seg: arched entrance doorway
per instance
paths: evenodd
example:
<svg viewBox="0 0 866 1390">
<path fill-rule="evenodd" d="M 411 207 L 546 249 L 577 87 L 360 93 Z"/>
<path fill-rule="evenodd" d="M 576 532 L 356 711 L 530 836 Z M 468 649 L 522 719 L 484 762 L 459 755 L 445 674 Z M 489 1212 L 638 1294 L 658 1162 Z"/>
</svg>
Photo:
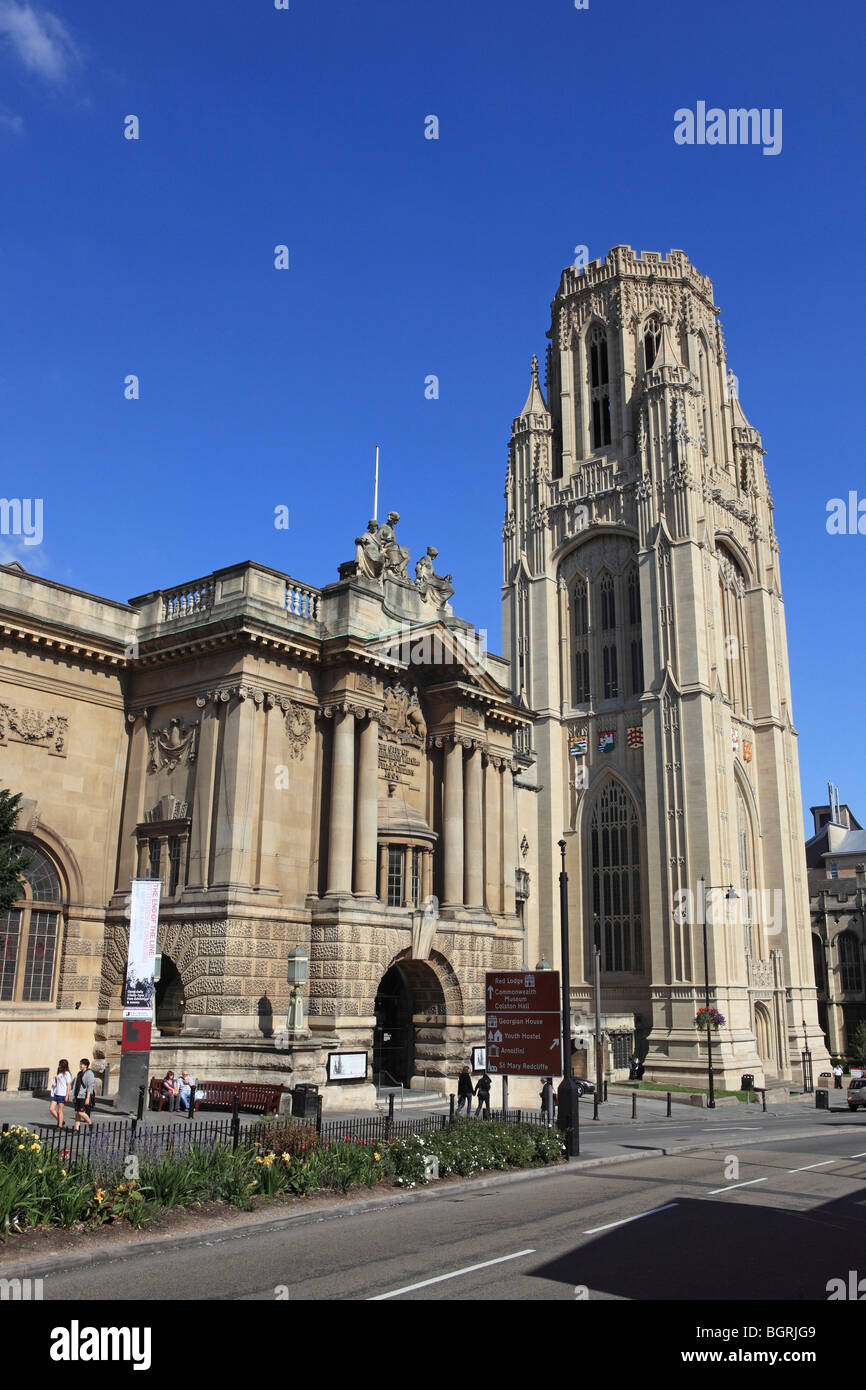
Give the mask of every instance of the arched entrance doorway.
<svg viewBox="0 0 866 1390">
<path fill-rule="evenodd" d="M 772 1041 L 772 1032 L 769 1014 L 765 1006 L 760 1003 L 755 1003 L 755 1033 L 758 1053 L 761 1060 L 765 1075 L 775 1076 L 777 1072 L 777 1066 Z"/>
<path fill-rule="evenodd" d="M 432 1074 L 440 1071 L 440 1053 L 444 1061 L 444 1034 L 447 1010 L 442 984 L 433 968 L 425 961 L 404 958 L 390 966 L 380 982 L 375 1001 L 376 1022 L 373 1040 L 373 1072 L 377 1082 L 410 1085 L 413 1077 L 428 1071 Z"/>
<path fill-rule="evenodd" d="M 161 973 L 155 989 L 156 1009 L 156 1027 L 164 1035 L 178 1035 L 182 1032 L 185 1004 L 184 989 L 181 977 L 173 961 L 164 953 L 161 958 Z"/>
<path fill-rule="evenodd" d="M 413 1067 L 412 993 L 405 971 L 399 966 L 394 965 L 388 970 L 380 983 L 375 1002 L 376 1025 L 374 1032 L 373 1059 L 373 1072 L 376 1083 L 409 1085 Z"/>
</svg>

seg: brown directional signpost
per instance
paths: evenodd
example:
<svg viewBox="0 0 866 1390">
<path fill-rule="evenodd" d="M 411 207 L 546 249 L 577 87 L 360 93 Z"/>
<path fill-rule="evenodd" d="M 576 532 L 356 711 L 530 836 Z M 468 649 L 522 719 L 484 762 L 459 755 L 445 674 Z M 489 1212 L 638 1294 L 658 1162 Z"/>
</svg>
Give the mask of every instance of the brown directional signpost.
<svg viewBox="0 0 866 1390">
<path fill-rule="evenodd" d="M 487 1069 L 489 1074 L 533 1076 L 556 1075 L 560 1069 L 561 1030 L 559 973 L 555 971 L 487 972 L 485 983 Z"/>
</svg>

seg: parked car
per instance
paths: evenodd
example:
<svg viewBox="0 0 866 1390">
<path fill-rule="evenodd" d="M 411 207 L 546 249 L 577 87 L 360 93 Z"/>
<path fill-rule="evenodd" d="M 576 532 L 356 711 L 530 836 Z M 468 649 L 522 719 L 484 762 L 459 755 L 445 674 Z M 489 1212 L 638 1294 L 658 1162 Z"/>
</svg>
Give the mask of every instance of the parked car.
<svg viewBox="0 0 866 1390">
<path fill-rule="evenodd" d="M 854 1111 L 860 1106 L 866 1107 L 866 1077 L 852 1079 L 849 1085 L 847 1095 L 848 1106 L 850 1110 Z"/>
<path fill-rule="evenodd" d="M 580 1096 L 587 1094 L 594 1094 L 596 1088 L 593 1082 L 584 1078 L 575 1078 L 575 1082 Z"/>
</svg>

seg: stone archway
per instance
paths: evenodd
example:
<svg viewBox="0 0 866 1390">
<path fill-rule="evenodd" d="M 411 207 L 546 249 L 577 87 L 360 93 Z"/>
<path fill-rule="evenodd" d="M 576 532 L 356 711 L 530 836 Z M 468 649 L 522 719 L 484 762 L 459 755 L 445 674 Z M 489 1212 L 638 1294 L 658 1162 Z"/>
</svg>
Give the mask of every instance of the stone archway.
<svg viewBox="0 0 866 1390">
<path fill-rule="evenodd" d="M 167 954 L 161 956 L 161 966 L 160 979 L 155 988 L 156 1010 L 156 1026 L 162 1036 L 175 1036 L 182 1033 L 185 1002 L 185 993 L 182 979 L 175 963 Z"/>
<path fill-rule="evenodd" d="M 765 1076 L 776 1076 L 778 1072 L 778 1062 L 773 1045 L 773 1032 L 769 1013 L 765 1005 L 757 1002 L 754 1007 L 755 1013 L 755 1033 L 757 1049 Z"/>
<path fill-rule="evenodd" d="M 407 951 L 393 960 L 381 979 L 375 1001 L 376 1026 L 374 1031 L 373 1068 L 375 1076 L 386 1070 L 396 1082 L 405 1086 L 443 1088 L 454 1068 L 449 1059 L 462 1057 L 462 1031 L 454 1028 L 449 1019 L 462 1014 L 462 997 L 457 979 L 447 961 L 433 953 L 430 960 L 413 959 Z"/>
</svg>

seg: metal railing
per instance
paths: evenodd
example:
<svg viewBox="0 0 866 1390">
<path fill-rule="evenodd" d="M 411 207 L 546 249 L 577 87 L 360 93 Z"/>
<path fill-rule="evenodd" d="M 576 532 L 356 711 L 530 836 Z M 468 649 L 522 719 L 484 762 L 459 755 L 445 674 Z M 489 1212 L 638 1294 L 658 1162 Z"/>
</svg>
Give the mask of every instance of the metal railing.
<svg viewBox="0 0 866 1390">
<path fill-rule="evenodd" d="M 383 1070 L 378 1073 L 378 1080 L 374 1075 L 374 1080 L 376 1087 L 377 1102 L 383 1094 L 393 1095 L 398 1089 L 400 1094 L 400 1109 L 403 1110 L 404 1090 L 404 1084 L 396 1080 L 389 1072 Z M 383 1085 L 382 1078 L 389 1077 L 390 1085 Z"/>
<path fill-rule="evenodd" d="M 526 1124 L 545 1126 L 548 1118 L 539 1112 L 520 1109 L 492 1110 L 484 1116 L 466 1117 L 444 1113 L 394 1120 L 391 1106 L 388 1114 L 339 1119 L 310 1121 L 296 1117 L 254 1122 L 242 1126 L 237 1112 L 230 1119 L 197 1121 L 155 1126 L 137 1119 L 109 1120 L 76 1132 L 41 1123 L 31 1127 L 46 1148 L 60 1153 L 68 1163 L 93 1172 L 121 1167 L 132 1154 L 141 1159 L 187 1156 L 194 1147 L 203 1150 L 221 1147 L 259 1146 L 270 1142 L 270 1131 L 292 1125 L 306 1125 L 325 1144 L 344 1142 L 367 1143 L 445 1130 L 454 1125 L 485 1124 L 490 1121 L 512 1126 Z"/>
</svg>

